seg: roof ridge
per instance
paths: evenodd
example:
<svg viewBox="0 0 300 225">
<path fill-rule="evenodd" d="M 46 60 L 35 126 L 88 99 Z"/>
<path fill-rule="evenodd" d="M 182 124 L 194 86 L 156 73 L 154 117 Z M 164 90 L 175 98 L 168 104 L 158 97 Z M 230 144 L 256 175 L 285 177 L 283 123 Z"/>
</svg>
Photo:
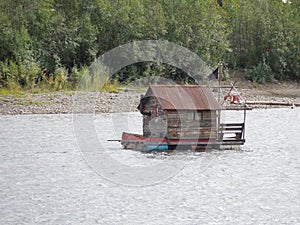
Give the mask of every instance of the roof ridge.
<svg viewBox="0 0 300 225">
<path fill-rule="evenodd" d="M 151 91 L 153 96 L 155 96 L 162 108 L 167 109 L 185 109 L 208 110 L 217 110 L 221 108 L 220 104 L 217 101 L 211 90 L 208 86 L 190 85 L 151 85 L 147 91 L 146 95 L 149 95 L 151 89 Z"/>
</svg>

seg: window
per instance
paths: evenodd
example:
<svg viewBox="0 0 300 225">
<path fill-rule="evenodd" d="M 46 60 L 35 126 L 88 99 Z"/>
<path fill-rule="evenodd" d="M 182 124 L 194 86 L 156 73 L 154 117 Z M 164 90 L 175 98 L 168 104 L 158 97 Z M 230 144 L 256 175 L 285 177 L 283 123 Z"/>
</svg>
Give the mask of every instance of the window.
<svg viewBox="0 0 300 225">
<path fill-rule="evenodd" d="M 187 115 L 188 120 L 193 120 L 200 121 L 202 117 L 202 113 L 200 112 L 188 112 Z"/>
</svg>

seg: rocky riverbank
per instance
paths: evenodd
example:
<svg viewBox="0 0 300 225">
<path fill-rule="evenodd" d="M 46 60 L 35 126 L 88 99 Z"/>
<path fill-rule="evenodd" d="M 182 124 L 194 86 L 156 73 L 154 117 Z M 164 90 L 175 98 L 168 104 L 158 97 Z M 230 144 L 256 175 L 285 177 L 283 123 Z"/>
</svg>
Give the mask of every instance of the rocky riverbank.
<svg viewBox="0 0 300 225">
<path fill-rule="evenodd" d="M 0 114 L 4 115 L 7 114 L 11 115 L 22 114 L 69 114 L 75 112 L 88 112 L 92 111 L 86 108 L 88 105 L 92 107 L 95 113 L 103 113 L 127 111 L 135 111 L 142 93 L 137 91 L 122 91 L 118 93 L 86 92 L 82 93 L 72 92 L 67 93 L 65 92 L 58 92 L 38 94 L 28 94 L 19 96 L 11 95 L 0 96 Z M 78 104 L 78 99 L 80 99 Z"/>
<path fill-rule="evenodd" d="M 18 96 L 6 95 L 0 96 L 0 115 L 8 114 L 12 115 L 19 114 L 57 114 L 79 112 L 91 112 L 91 110 L 96 113 L 124 112 L 133 111 L 137 111 L 137 106 L 139 103 L 140 95 L 145 93 L 145 90 L 128 90 L 124 89 L 117 93 L 87 92 L 58 92 L 38 94 L 26 94 Z M 274 84 L 257 87 L 253 87 L 252 83 L 242 83 L 239 87 L 239 91 L 243 99 L 247 101 L 263 101 L 284 102 L 300 104 L 300 88 L 298 84 Z M 253 107 L 271 107 L 269 106 L 257 105 Z M 91 109 L 86 109 L 88 105 Z M 78 99 L 82 99 L 79 102 Z"/>
</svg>

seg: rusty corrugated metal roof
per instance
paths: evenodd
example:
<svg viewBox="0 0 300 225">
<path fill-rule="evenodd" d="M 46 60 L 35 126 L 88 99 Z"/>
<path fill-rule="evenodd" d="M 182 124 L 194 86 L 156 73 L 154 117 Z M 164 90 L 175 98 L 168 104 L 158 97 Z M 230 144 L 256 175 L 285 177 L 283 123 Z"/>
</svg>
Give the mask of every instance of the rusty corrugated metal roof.
<svg viewBox="0 0 300 225">
<path fill-rule="evenodd" d="M 145 97 L 151 96 L 155 96 L 163 109 L 168 110 L 218 110 L 222 108 L 220 104 L 218 103 L 209 87 L 205 86 L 193 85 L 151 85 L 147 91 Z"/>
</svg>

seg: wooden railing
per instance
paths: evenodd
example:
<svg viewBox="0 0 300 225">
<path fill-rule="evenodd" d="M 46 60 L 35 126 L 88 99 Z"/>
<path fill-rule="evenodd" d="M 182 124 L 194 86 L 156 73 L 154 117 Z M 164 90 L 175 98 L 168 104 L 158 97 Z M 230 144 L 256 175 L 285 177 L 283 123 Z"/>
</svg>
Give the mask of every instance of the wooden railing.
<svg viewBox="0 0 300 225">
<path fill-rule="evenodd" d="M 244 140 L 244 123 L 228 123 L 224 124 L 220 124 L 219 130 L 218 135 L 219 133 L 219 140 L 226 141 L 239 141 Z"/>
</svg>

